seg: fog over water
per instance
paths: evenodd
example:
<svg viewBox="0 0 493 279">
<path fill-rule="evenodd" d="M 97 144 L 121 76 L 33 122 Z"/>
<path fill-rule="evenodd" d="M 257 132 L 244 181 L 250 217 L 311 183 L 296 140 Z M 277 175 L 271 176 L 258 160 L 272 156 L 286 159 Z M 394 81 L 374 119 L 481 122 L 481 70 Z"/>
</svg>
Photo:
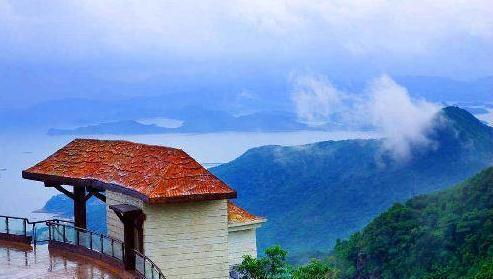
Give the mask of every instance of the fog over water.
<svg viewBox="0 0 493 279">
<path fill-rule="evenodd" d="M 334 132 L 299 131 L 295 132 L 256 133 L 248 132 L 233 132 L 198 134 L 172 134 L 150 135 L 112 136 L 88 136 L 84 138 L 115 139 L 122 139 L 136 142 L 181 148 L 201 163 L 222 163 L 230 161 L 243 154 L 246 150 L 258 146 L 275 144 L 280 145 L 297 145 L 326 140 L 337 140 L 361 138 L 376 138 L 377 134 L 370 132 Z M 74 136 L 50 136 L 35 134 L 9 134 L 0 136 L 0 190 L 1 196 L 0 215 L 29 216 L 33 218 L 39 218 L 40 216 L 31 212 L 42 207 L 49 198 L 59 192 L 49 188 L 45 188 L 43 183 L 22 179 L 21 174 L 22 170 L 45 158 L 75 138 Z"/>
</svg>

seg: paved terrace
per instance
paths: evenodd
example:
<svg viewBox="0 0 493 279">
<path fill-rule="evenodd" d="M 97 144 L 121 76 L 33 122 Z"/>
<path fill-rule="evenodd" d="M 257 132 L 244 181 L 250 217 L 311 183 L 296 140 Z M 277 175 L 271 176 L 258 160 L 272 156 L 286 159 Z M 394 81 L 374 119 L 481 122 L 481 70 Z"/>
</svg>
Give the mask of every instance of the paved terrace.
<svg viewBox="0 0 493 279">
<path fill-rule="evenodd" d="M 57 279 L 60 278 L 84 278 L 93 279 L 133 278 L 133 276 L 124 271 L 113 268 L 110 266 L 93 259 L 71 253 L 65 253 L 61 250 L 53 249 L 48 250 L 48 245 L 37 245 L 35 249 L 30 245 L 16 243 L 3 241 L 0 241 L 0 278 L 41 278 Z"/>
<path fill-rule="evenodd" d="M 71 221 L 56 219 L 32 222 L 25 218 L 6 216 L 0 216 L 0 279 L 5 278 L 125 278 L 152 279 L 165 279 L 159 268 L 145 256 L 137 251 L 125 251 L 125 243 L 102 234 L 73 226 Z M 128 259 L 128 253 L 133 253 L 132 264 L 129 269 L 125 263 Z"/>
</svg>

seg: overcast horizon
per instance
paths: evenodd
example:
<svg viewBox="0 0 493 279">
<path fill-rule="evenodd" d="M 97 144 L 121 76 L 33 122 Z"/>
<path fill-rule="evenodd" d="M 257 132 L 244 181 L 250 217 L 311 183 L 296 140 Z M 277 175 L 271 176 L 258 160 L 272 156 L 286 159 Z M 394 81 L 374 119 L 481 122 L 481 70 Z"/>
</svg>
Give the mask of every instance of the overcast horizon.
<svg viewBox="0 0 493 279">
<path fill-rule="evenodd" d="M 7 107 L 34 104 L 48 100 L 70 98 L 105 99 L 158 95 L 176 91 L 192 91 L 199 95 L 203 88 L 228 91 L 237 95 L 246 94 L 262 98 L 267 94 L 287 94 L 272 91 L 289 91 L 294 75 L 322 75 L 332 81 L 368 81 L 385 74 L 392 76 L 438 76 L 461 80 L 472 80 L 493 75 L 493 3 L 489 0 L 461 1 L 316 1 L 301 1 L 211 1 L 192 2 L 186 1 L 18 1 L 0 0 L 0 107 Z M 126 89 L 120 89 L 114 84 L 124 84 Z"/>
</svg>

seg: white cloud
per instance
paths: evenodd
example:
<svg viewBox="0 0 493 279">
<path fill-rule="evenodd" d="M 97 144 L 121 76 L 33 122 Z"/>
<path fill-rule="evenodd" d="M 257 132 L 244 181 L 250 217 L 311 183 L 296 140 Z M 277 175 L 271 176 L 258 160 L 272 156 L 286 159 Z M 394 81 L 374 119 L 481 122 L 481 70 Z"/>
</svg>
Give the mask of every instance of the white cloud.
<svg viewBox="0 0 493 279">
<path fill-rule="evenodd" d="M 396 83 L 387 76 L 382 76 L 372 82 L 368 90 L 369 98 L 366 105 L 370 123 L 381 133 L 384 138 L 384 142 L 385 148 L 392 151 L 394 155 L 400 158 L 409 158 L 412 146 L 427 146 L 431 143 L 428 137 L 428 133 L 433 124 L 432 120 L 439 108 L 437 105 L 428 102 L 424 100 L 415 100 L 410 97 L 406 89 Z"/>
<path fill-rule="evenodd" d="M 342 122 L 345 127 L 351 127 L 356 123 L 360 125 L 373 127 L 383 139 L 383 148 L 399 159 L 410 159 L 412 146 L 428 147 L 433 144 L 427 136 L 433 125 L 433 119 L 440 107 L 424 100 L 418 100 L 411 98 L 407 90 L 393 81 L 390 77 L 384 75 L 373 80 L 362 94 L 341 91 L 334 87 L 327 78 L 319 75 L 314 76 L 302 76 L 294 79 L 294 91 L 292 99 L 300 121 L 312 123 L 329 123 L 335 119 Z"/>
<path fill-rule="evenodd" d="M 344 94 L 336 89 L 325 77 L 318 75 L 306 75 L 302 76 L 298 76 L 293 79 L 294 90 L 292 94 L 292 97 L 299 119 L 304 122 L 313 125 L 319 125 L 328 121 L 329 116 L 339 111 L 343 100 Z"/>
</svg>

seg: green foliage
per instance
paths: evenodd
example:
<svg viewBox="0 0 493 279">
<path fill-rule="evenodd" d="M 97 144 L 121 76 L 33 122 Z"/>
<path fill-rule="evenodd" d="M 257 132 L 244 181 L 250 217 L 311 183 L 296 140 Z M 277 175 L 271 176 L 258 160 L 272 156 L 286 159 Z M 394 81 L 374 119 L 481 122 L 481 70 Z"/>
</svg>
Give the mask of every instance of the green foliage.
<svg viewBox="0 0 493 279">
<path fill-rule="evenodd" d="M 286 261 L 287 252 L 279 246 L 275 246 L 266 249 L 265 253 L 265 257 L 263 257 L 256 259 L 248 255 L 244 257 L 243 261 L 238 268 L 241 274 L 245 274 L 247 279 L 277 279 L 290 278 L 289 271 L 288 272 L 289 266 Z"/>
<path fill-rule="evenodd" d="M 292 279 L 306 279 L 308 278 L 313 279 L 337 279 L 339 274 L 338 270 L 330 266 L 327 262 L 323 262 L 318 260 L 312 260 L 309 264 L 295 268 L 292 272 Z"/>
<path fill-rule="evenodd" d="M 493 278 L 493 215 L 493 168 L 489 168 L 463 183 L 450 189 L 430 195 L 416 197 L 403 204 L 397 204 L 376 218 L 361 232 L 353 235 L 347 240 L 337 242 L 333 254 L 333 262 L 341 271 L 341 278 L 420 278 L 433 279 L 474 278 Z"/>
<path fill-rule="evenodd" d="M 479 264 L 479 271 L 470 278 L 472 279 L 492 279 L 493 277 L 493 258 L 488 258 L 490 259 L 485 260 Z"/>
<path fill-rule="evenodd" d="M 315 256 L 319 257 L 329 252 L 333 247 L 337 239 L 344 239 L 365 226 L 374 218 L 397 202 L 403 202 L 411 197 L 436 191 L 457 183 L 493 164 L 493 129 L 483 124 L 467 112 L 455 107 L 447 107 L 435 118 L 436 124 L 429 135 L 432 146 L 425 148 L 421 145 L 411 147 L 411 156 L 405 160 L 398 160 L 382 146 L 382 140 L 355 140 L 329 141 L 293 147 L 273 146 L 265 146 L 251 149 L 234 161 L 212 169 L 215 174 L 238 191 L 238 203 L 247 210 L 267 217 L 269 221 L 258 231 L 259 250 L 263 250 L 267 247 L 278 243 L 290 251 L 288 260 L 293 263 L 293 257 L 302 258 L 302 263 Z M 395 235 L 395 242 L 406 235 Z M 407 227 L 411 228 L 417 224 L 408 223 Z M 413 215 L 414 211 L 400 213 Z M 414 237 L 421 232 L 415 230 Z"/>
<path fill-rule="evenodd" d="M 266 249 L 265 256 L 257 259 L 250 256 L 245 256 L 242 262 L 238 268 L 238 271 L 244 276 L 241 278 L 252 279 L 334 279 L 338 278 L 338 271 L 327 263 L 317 260 L 312 260 L 309 264 L 302 266 L 294 267 L 288 264 L 286 261 L 287 252 L 279 246 L 274 246 Z"/>
</svg>

